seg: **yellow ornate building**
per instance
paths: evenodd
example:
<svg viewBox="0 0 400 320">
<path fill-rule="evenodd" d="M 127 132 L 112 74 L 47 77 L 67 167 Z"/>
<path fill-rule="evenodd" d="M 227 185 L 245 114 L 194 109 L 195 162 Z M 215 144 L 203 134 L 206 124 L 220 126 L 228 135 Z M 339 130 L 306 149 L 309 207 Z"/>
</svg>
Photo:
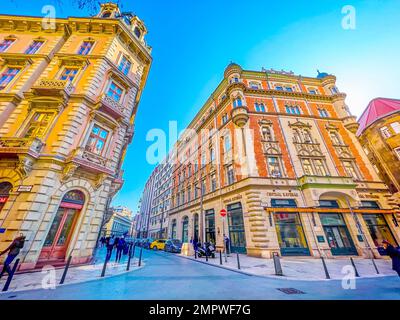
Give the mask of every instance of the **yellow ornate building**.
<svg viewBox="0 0 400 320">
<path fill-rule="evenodd" d="M 387 187 L 379 177 L 363 150 L 355 135 L 358 125 L 345 103 L 345 95 L 336 86 L 336 77 L 320 72 L 317 77 L 306 77 L 287 72 L 271 70 L 256 71 L 244 70 L 238 65 L 232 63 L 226 68 L 223 79 L 180 138 L 174 149 L 175 161 L 171 194 L 172 203 L 169 212 L 169 236 L 188 243 L 191 238 L 215 242 L 219 248 L 223 248 L 223 235 L 230 237 L 232 250 L 254 256 L 269 258 L 275 252 L 283 255 L 324 257 L 351 256 L 380 257 L 377 247 L 383 239 L 400 244 L 400 236 L 397 213 L 387 199 L 390 195 Z M 227 218 L 220 216 L 220 209 L 227 209 Z"/>
<path fill-rule="evenodd" d="M 102 5 L 98 16 L 87 18 L 56 18 L 53 30 L 42 24 L 42 17 L 0 16 L 0 226 L 0 249 L 4 249 L 17 234 L 24 233 L 28 240 L 20 255 L 22 269 L 34 268 L 46 264 L 61 264 L 72 254 L 73 263 L 84 263 L 91 259 L 107 203 L 123 184 L 121 167 L 127 147 L 133 137 L 135 116 L 151 63 L 151 48 L 145 43 L 146 27 L 137 16 L 121 13 L 117 5 L 108 3 Z"/>
</svg>

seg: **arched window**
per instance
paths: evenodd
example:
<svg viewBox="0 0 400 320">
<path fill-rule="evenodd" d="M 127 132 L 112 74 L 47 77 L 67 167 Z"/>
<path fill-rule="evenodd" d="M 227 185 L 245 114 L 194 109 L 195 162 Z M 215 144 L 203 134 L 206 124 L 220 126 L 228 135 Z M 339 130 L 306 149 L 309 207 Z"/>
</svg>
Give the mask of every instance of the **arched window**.
<svg viewBox="0 0 400 320">
<path fill-rule="evenodd" d="M 341 145 L 342 143 L 342 142 L 337 132 L 331 131 L 330 134 L 331 139 L 334 145 Z"/>
<path fill-rule="evenodd" d="M 233 107 L 241 107 L 242 105 L 242 99 L 239 97 L 238 97 L 234 99 L 233 103 Z"/>
<path fill-rule="evenodd" d="M 186 216 L 185 216 L 182 221 L 182 243 L 187 243 L 188 241 L 188 230 L 189 218 Z"/>
<path fill-rule="evenodd" d="M 177 223 L 175 218 L 172 222 L 171 227 L 171 237 L 172 239 L 176 239 L 177 236 L 176 231 Z"/>
<path fill-rule="evenodd" d="M 1 182 L 0 185 L 0 212 L 9 198 L 9 194 L 11 190 L 13 187 L 11 183 L 7 182 Z"/>
<path fill-rule="evenodd" d="M 102 18 L 107 18 L 111 16 L 111 12 L 107 11 L 103 13 Z"/>
<path fill-rule="evenodd" d="M 265 126 L 263 127 L 262 128 L 262 134 L 263 140 L 269 141 L 273 141 L 273 138 L 271 128 L 269 126 Z"/>
<path fill-rule="evenodd" d="M 137 38 L 140 38 L 141 36 L 141 32 L 139 28 L 137 27 L 134 28 L 134 33 Z"/>
</svg>

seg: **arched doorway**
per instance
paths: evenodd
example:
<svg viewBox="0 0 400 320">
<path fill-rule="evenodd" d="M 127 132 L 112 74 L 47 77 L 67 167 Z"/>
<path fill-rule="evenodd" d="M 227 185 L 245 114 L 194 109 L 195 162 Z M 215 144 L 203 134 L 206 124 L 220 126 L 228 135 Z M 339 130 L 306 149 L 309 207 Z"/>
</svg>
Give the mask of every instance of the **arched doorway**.
<svg viewBox="0 0 400 320">
<path fill-rule="evenodd" d="M 199 216 L 196 212 L 196 214 L 194 214 L 194 218 L 192 219 L 194 219 L 193 232 L 193 240 L 195 240 L 199 241 Z"/>
<path fill-rule="evenodd" d="M 172 222 L 171 227 L 171 237 L 172 239 L 176 239 L 177 235 L 177 230 L 176 232 L 177 224 L 176 220 L 175 218 Z"/>
<path fill-rule="evenodd" d="M 189 218 L 186 216 L 185 216 L 182 221 L 182 243 L 187 243 L 188 241 L 188 230 Z"/>
<path fill-rule="evenodd" d="M 83 207 L 85 200 L 84 194 L 80 191 L 76 190 L 72 190 L 65 194 L 61 202 L 46 238 L 40 255 L 39 260 L 64 260 L 70 239 L 79 213 Z"/>
<path fill-rule="evenodd" d="M 0 211 L 2 210 L 9 197 L 9 194 L 11 190 L 13 187 L 11 183 L 7 182 L 1 182 L 0 185 Z"/>
</svg>

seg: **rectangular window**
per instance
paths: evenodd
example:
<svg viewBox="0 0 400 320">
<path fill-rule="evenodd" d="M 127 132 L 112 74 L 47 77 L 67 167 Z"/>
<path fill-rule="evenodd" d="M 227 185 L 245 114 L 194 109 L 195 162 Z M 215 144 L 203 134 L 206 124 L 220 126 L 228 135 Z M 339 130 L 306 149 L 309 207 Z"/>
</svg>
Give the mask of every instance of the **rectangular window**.
<svg viewBox="0 0 400 320">
<path fill-rule="evenodd" d="M 16 41 L 13 39 L 4 39 L 0 44 L 0 52 L 4 52 Z"/>
<path fill-rule="evenodd" d="M 74 82 L 73 81 L 75 77 L 78 72 L 78 69 L 76 68 L 65 68 L 60 76 L 60 80 L 66 80 L 70 82 Z"/>
<path fill-rule="evenodd" d="M 268 157 L 267 159 L 268 167 L 268 171 L 271 177 L 280 177 L 282 176 L 280 166 L 278 157 Z"/>
<path fill-rule="evenodd" d="M 204 178 L 201 183 L 201 190 L 203 195 L 205 195 L 207 193 L 206 188 L 206 181 Z"/>
<path fill-rule="evenodd" d="M 117 102 L 119 102 L 121 99 L 123 91 L 123 89 L 113 81 L 112 81 L 107 92 L 107 96 L 108 96 Z"/>
<path fill-rule="evenodd" d="M 226 114 L 225 113 L 222 117 L 222 124 L 223 124 L 227 123 L 228 119 L 228 115 Z"/>
<path fill-rule="evenodd" d="M 45 42 L 41 41 L 36 41 L 36 40 L 32 42 L 26 50 L 25 53 L 28 54 L 35 54 L 40 48 L 43 44 Z"/>
<path fill-rule="evenodd" d="M 329 115 L 326 109 L 318 109 L 320 117 L 325 118 L 329 117 Z"/>
<path fill-rule="evenodd" d="M 396 134 L 400 133 L 400 123 L 398 122 L 395 122 L 391 123 L 391 126 L 393 130 Z"/>
<path fill-rule="evenodd" d="M 131 62 L 124 56 L 122 56 L 120 63 L 118 67 L 119 70 L 121 71 L 126 75 L 128 75 L 129 72 L 131 67 Z"/>
<path fill-rule="evenodd" d="M 397 246 L 397 243 L 383 215 L 381 214 L 363 214 L 364 222 L 365 220 L 370 235 L 376 246 L 381 246 L 383 240 L 389 241 L 392 245 Z"/>
<path fill-rule="evenodd" d="M 45 133 L 49 125 L 53 115 L 53 113 L 40 112 L 36 112 L 30 121 L 30 122 L 27 127 L 23 136 L 25 138 L 29 138 L 42 137 Z"/>
<path fill-rule="evenodd" d="M 388 138 L 392 136 L 391 135 L 390 131 L 388 127 L 385 126 L 380 128 L 381 133 L 384 138 Z"/>
<path fill-rule="evenodd" d="M 317 89 L 309 89 L 309 93 L 314 95 L 318 94 L 318 93 Z"/>
<path fill-rule="evenodd" d="M 343 165 L 343 167 L 347 176 L 352 177 L 355 179 L 359 179 L 359 177 L 354 167 L 354 165 L 352 161 L 342 161 Z"/>
<path fill-rule="evenodd" d="M 316 174 L 316 175 L 320 176 L 324 176 L 328 175 L 326 173 L 325 167 L 322 160 L 320 159 L 314 159 L 313 162 Z"/>
<path fill-rule="evenodd" d="M 80 55 L 88 55 L 91 50 L 94 44 L 94 42 L 92 41 L 84 41 L 81 45 L 79 50 L 78 53 Z"/>
<path fill-rule="evenodd" d="M 95 124 L 92 129 L 88 142 L 86 146 L 86 150 L 93 153 L 100 155 L 103 153 L 109 133 L 108 131 Z"/>
<path fill-rule="evenodd" d="M 229 137 L 228 135 L 224 137 L 224 149 L 225 153 L 230 151 L 231 149 L 230 135 Z"/>
<path fill-rule="evenodd" d="M 211 177 L 211 190 L 212 192 L 216 190 L 216 176 L 214 173 Z"/>
<path fill-rule="evenodd" d="M 229 185 L 234 183 L 234 172 L 233 165 L 230 165 L 226 167 L 227 177 L 227 182 Z"/>
<path fill-rule="evenodd" d="M 400 147 L 394 149 L 395 154 L 398 158 L 400 161 Z"/>
<path fill-rule="evenodd" d="M 15 77 L 20 71 L 22 69 L 18 68 L 7 68 L 5 72 L 1 75 L 0 80 L 0 90 L 5 88 Z"/>
<path fill-rule="evenodd" d="M 194 187 L 194 196 L 196 200 L 198 197 L 198 193 L 199 187 L 198 189 L 198 184 L 195 184 Z"/>
<path fill-rule="evenodd" d="M 310 159 L 302 159 L 302 163 L 303 169 L 305 175 L 314 175 L 314 174 Z"/>
</svg>

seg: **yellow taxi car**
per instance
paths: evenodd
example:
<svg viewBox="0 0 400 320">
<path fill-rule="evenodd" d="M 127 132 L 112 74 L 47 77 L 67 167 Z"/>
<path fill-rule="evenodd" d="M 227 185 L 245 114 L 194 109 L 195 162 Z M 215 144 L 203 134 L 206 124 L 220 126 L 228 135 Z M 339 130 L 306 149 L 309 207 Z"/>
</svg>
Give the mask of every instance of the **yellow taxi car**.
<svg viewBox="0 0 400 320">
<path fill-rule="evenodd" d="M 150 249 L 153 250 L 164 250 L 166 241 L 168 240 L 164 239 L 156 239 L 158 240 L 154 240 L 150 245 Z"/>
</svg>

